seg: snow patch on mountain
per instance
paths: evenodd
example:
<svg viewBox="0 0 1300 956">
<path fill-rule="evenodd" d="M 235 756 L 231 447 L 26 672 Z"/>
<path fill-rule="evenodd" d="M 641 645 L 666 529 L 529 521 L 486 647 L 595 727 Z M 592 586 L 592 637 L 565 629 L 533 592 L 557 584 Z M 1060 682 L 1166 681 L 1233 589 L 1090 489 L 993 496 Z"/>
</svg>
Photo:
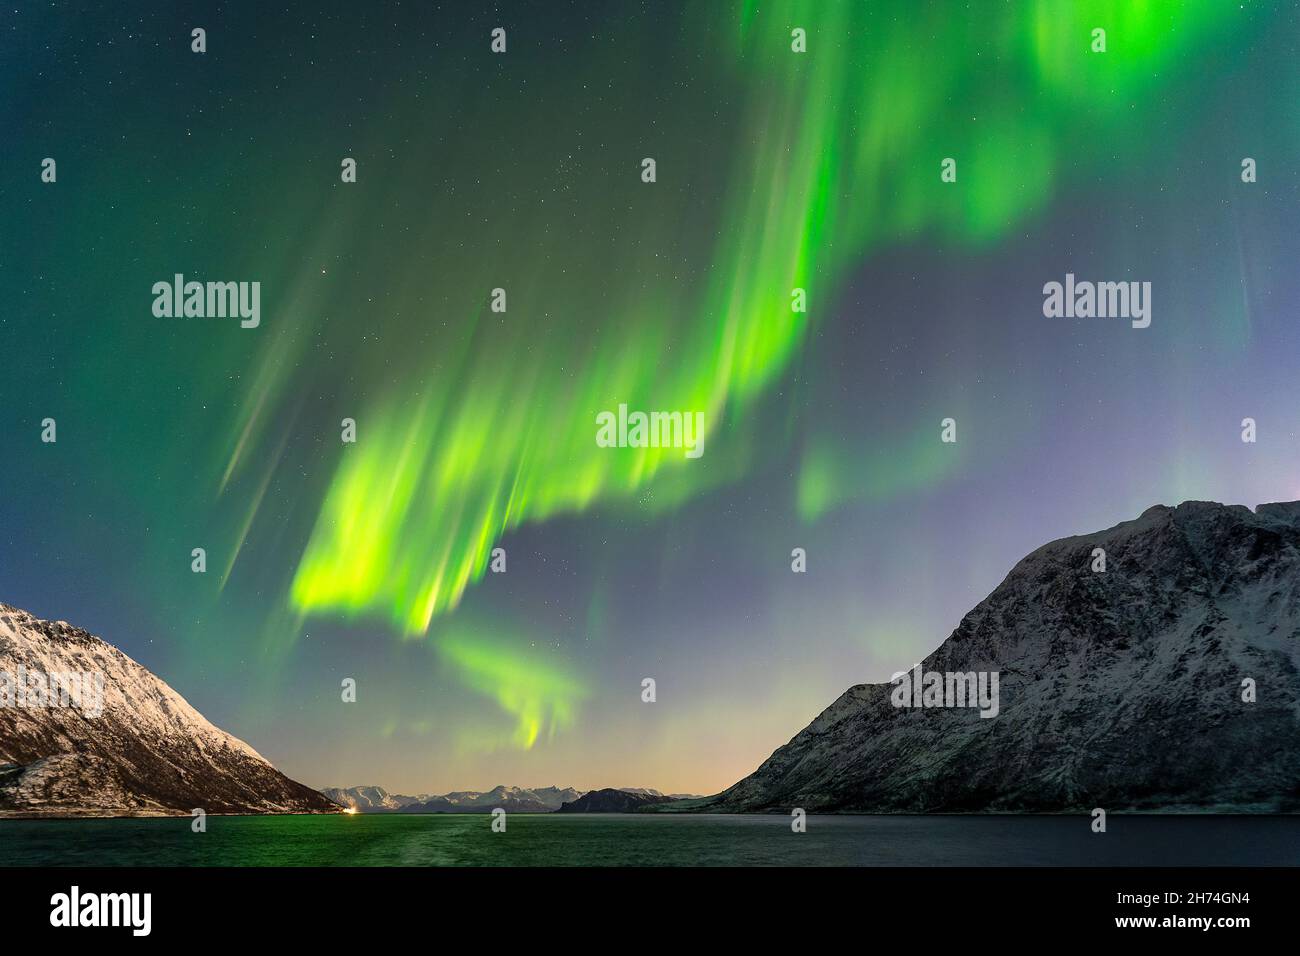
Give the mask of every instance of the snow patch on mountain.
<svg viewBox="0 0 1300 956">
<path fill-rule="evenodd" d="M 245 742 L 214 726 L 168 685 L 125 654 L 86 631 L 62 621 L 48 622 L 17 608 L 0 603 L 0 669 L 14 685 L 19 674 L 101 674 L 103 683 L 102 713 L 76 706 L 0 706 L 0 816 L 91 816 L 187 814 L 197 807 L 209 813 L 267 813 L 334 812 L 338 809 L 308 787 L 288 779 Z"/>
<path fill-rule="evenodd" d="M 1188 501 L 1176 508 L 1159 505 L 1108 530 L 1053 541 L 1026 557 L 921 665 L 925 672 L 999 671 L 1001 713 L 991 720 L 968 708 L 902 708 L 891 705 L 892 684 L 854 685 L 749 776 L 697 808 L 717 811 L 924 812 L 1085 812 L 1089 810 L 1283 812 L 1300 811 L 1300 502 L 1262 504 L 1256 509 Z M 1257 701 L 1243 701 L 1243 679 L 1256 684 Z M 1097 548 L 1106 551 L 1106 571 L 1092 570 Z"/>
</svg>

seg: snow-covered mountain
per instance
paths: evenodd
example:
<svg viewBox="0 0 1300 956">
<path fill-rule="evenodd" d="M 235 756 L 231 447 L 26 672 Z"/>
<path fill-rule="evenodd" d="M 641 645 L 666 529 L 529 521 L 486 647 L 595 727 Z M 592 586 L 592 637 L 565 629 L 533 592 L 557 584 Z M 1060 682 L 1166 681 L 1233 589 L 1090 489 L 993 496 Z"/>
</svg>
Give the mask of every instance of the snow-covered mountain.
<svg viewBox="0 0 1300 956">
<path fill-rule="evenodd" d="M 423 794 L 415 797 L 387 793 L 382 787 L 327 788 L 320 792 L 341 806 L 369 813 L 400 812 L 424 813 L 445 812 L 474 812 L 499 808 L 515 812 L 546 812 L 556 810 L 565 802 L 577 800 L 585 791 L 559 787 L 531 788 L 513 787 L 501 785 L 489 791 L 457 791 L 442 795 Z"/>
<path fill-rule="evenodd" d="M 564 804 L 574 804 L 594 792 L 558 787 L 530 788 L 499 786 L 489 791 L 457 791 L 442 795 L 407 796 L 389 793 L 381 787 L 326 788 L 320 792 L 334 802 L 344 807 L 368 813 L 439 813 L 478 812 L 499 808 L 512 812 L 546 812 L 560 810 Z M 617 788 L 618 792 L 649 799 L 639 801 L 646 805 L 680 799 L 701 799 L 693 795 L 680 794 L 664 795 L 656 790 L 644 788 Z"/>
<path fill-rule="evenodd" d="M 924 672 L 999 671 L 1000 712 L 991 720 L 972 707 L 894 707 L 892 683 L 853 686 L 748 777 L 693 809 L 724 811 L 790 810 L 838 812 L 1170 810 L 1300 811 L 1300 502 L 1260 505 L 1253 514 L 1247 507 L 1190 501 L 1175 508 L 1157 506 L 1109 530 L 1051 542 L 1025 558 L 921 665 Z M 1256 702 L 1243 701 L 1247 678 L 1255 683 Z M 1105 549 L 1105 571 L 1093 570 L 1097 548 Z"/>
<path fill-rule="evenodd" d="M 459 791 L 432 797 L 418 810 L 414 805 L 410 809 L 416 812 L 434 812 L 433 804 L 443 802 L 459 809 L 501 808 L 508 809 L 541 811 L 557 809 L 565 800 L 575 799 L 582 794 L 571 788 L 559 788 L 552 786 L 544 788 L 529 788 L 500 785 L 487 792 Z"/>
<path fill-rule="evenodd" d="M 269 813 L 338 812 L 338 808 L 311 789 L 284 776 L 247 744 L 211 724 L 168 685 L 125 654 L 82 629 L 63 622 L 50 622 L 0 603 L 0 816 L 111 816 L 187 814 L 198 807 L 208 813 Z M 55 674 L 67 692 L 60 706 L 49 706 L 56 694 L 42 699 L 38 692 L 50 686 Z"/>
<path fill-rule="evenodd" d="M 393 794 L 378 786 L 360 786 L 348 788 L 325 788 L 320 791 L 326 798 L 343 807 L 367 813 L 386 812 L 395 812 L 411 804 L 431 799 L 431 795 L 423 794 L 416 796 Z"/>
</svg>

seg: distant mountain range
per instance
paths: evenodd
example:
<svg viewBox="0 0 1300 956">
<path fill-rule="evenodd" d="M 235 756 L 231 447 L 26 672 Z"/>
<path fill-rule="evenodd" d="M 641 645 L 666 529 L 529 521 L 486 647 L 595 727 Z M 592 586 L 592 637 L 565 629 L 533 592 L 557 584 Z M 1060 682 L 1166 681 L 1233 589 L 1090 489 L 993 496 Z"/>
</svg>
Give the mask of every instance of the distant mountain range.
<svg viewBox="0 0 1300 956">
<path fill-rule="evenodd" d="M 557 810 L 561 813 L 622 813 L 635 812 L 648 807 L 669 803 L 682 797 L 667 796 L 653 792 L 638 792 L 608 788 L 603 790 L 592 791 L 573 801 L 563 803 Z"/>
<path fill-rule="evenodd" d="M 325 788 L 320 791 L 325 797 L 346 808 L 368 813 L 396 813 L 477 812 L 499 808 L 514 812 L 549 812 L 557 809 L 565 801 L 577 799 L 582 793 L 571 788 L 550 787 L 534 789 L 500 786 L 488 791 L 458 791 L 440 795 L 432 794 L 407 795 L 393 794 L 376 785 L 345 788 Z"/>
<path fill-rule="evenodd" d="M 366 813 L 445 813 L 478 812 L 500 808 L 510 812 L 551 812 L 563 809 L 565 805 L 578 803 L 588 793 L 571 788 L 549 787 L 532 789 L 519 787 L 498 786 L 489 791 L 459 791 L 440 795 L 422 794 L 414 796 L 388 793 L 383 787 L 363 786 L 347 788 L 325 788 L 320 791 L 326 798 L 343 807 Z M 657 802 L 685 798 L 690 796 L 677 794 L 666 796 L 655 790 L 640 788 L 628 788 L 621 790 L 606 790 L 599 793 L 623 793 L 638 801 Z"/>
<path fill-rule="evenodd" d="M 1135 811 L 1300 812 L 1300 501 L 1246 507 L 1189 501 L 1175 508 L 1157 506 L 1108 530 L 1051 542 L 1024 558 L 939 647 L 897 682 L 852 687 L 749 776 L 712 798 L 650 790 L 498 787 L 491 790 L 405 796 L 375 786 L 313 790 L 284 776 L 247 744 L 215 727 L 148 669 L 82 629 L 0 604 L 0 816 L 97 816 L 208 813 L 319 813 L 351 809 L 369 813 L 544 812 L 789 812 L 1085 812 L 1093 808 Z M 87 681 L 66 687 L 67 706 L 46 706 L 40 679 L 58 675 Z M 970 707 L 964 689 L 990 696 Z"/>
<path fill-rule="evenodd" d="M 338 813 L 338 807 L 313 790 L 286 777 L 247 744 L 212 725 L 167 684 L 125 654 L 82 629 L 63 622 L 50 622 L 0 603 L 0 816 L 144 816 L 190 814 L 195 808 L 210 813 Z"/>
<path fill-rule="evenodd" d="M 1143 811 L 1300 812 L 1300 502 L 1262 504 L 1252 513 L 1247 507 L 1188 501 L 1175 508 L 1156 506 L 1108 530 L 1054 541 L 1031 553 L 920 665 L 920 673 L 998 673 L 999 712 L 988 719 L 972 707 L 894 706 L 902 696 L 893 683 L 852 687 L 750 775 L 714 798 L 660 809 L 728 811 L 889 812 L 1086 812 L 1094 808 Z"/>
<path fill-rule="evenodd" d="M 187 815 L 197 808 L 213 814 L 336 813 L 346 808 L 368 813 L 444 813 L 483 812 L 498 808 L 517 813 L 556 811 L 583 798 L 584 791 L 558 787 L 529 788 L 502 786 L 489 790 L 413 795 L 390 794 L 381 787 L 330 788 L 319 792 L 287 778 L 247 744 L 211 724 L 168 685 L 124 653 L 82 629 L 63 622 L 48 622 L 17 608 L 0 603 L 0 817 L 132 816 Z M 637 799 L 668 800 L 657 791 L 631 787 L 625 792 Z M 49 705 L 62 689 L 63 699 L 58 707 Z"/>
</svg>

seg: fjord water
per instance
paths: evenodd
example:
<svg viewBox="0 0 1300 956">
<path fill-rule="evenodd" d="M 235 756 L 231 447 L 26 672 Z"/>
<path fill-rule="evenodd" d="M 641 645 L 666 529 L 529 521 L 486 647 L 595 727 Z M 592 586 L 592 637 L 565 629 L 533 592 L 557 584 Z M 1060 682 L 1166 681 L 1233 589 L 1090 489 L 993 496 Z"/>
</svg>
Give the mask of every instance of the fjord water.
<svg viewBox="0 0 1300 956">
<path fill-rule="evenodd" d="M 206 833 L 192 833 L 190 818 L 0 821 L 0 865 L 139 866 L 542 866 L 595 865 L 1164 866 L 1300 865 L 1300 816 L 1110 816 L 1106 833 L 1092 833 L 1088 816 L 809 816 L 805 833 L 792 833 L 789 817 L 776 815 L 512 814 L 505 833 L 492 833 L 489 814 L 208 817 Z"/>
</svg>

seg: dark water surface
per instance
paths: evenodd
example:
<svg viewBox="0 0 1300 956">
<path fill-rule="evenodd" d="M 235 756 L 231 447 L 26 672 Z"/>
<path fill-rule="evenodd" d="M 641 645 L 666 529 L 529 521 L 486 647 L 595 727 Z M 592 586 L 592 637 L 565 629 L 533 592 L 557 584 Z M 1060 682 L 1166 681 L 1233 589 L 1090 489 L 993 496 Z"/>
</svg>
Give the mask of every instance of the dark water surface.
<svg viewBox="0 0 1300 956">
<path fill-rule="evenodd" d="M 207 833 L 193 833 L 190 818 L 91 820 L 0 820 L 0 865 L 355 866 L 801 865 L 923 866 L 1075 866 L 1300 865 L 1300 817 L 1196 817 L 1110 816 L 1106 834 L 1091 833 L 1089 817 L 925 816 L 809 816 L 806 833 L 792 833 L 789 817 L 770 815 L 510 815 L 505 833 L 492 833 L 488 814 L 240 817 L 207 817 Z"/>
</svg>

